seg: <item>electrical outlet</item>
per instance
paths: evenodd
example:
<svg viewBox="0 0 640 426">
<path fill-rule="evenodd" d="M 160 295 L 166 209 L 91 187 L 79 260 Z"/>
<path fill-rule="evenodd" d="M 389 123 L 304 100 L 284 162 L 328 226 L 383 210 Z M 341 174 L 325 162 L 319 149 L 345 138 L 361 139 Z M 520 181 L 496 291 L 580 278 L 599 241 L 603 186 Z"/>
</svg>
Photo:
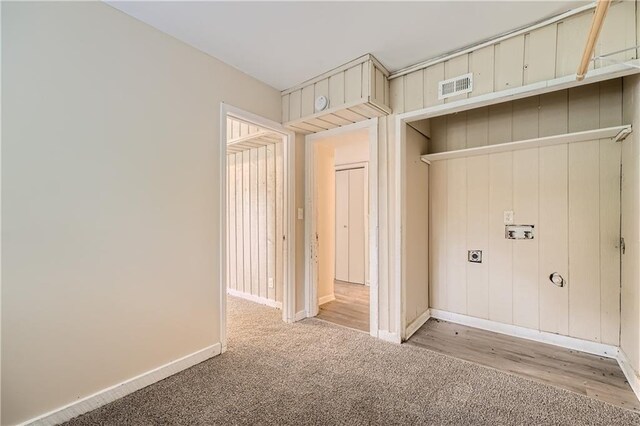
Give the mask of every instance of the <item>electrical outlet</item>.
<svg viewBox="0 0 640 426">
<path fill-rule="evenodd" d="M 504 211 L 504 224 L 507 225 L 513 225 L 514 223 L 514 212 L 512 211 Z"/>
<path fill-rule="evenodd" d="M 274 282 L 273 278 L 269 278 L 268 281 L 268 288 L 274 288 Z"/>
<path fill-rule="evenodd" d="M 482 251 L 480 250 L 469 250 L 468 253 L 468 261 L 472 263 L 482 263 Z"/>
<path fill-rule="evenodd" d="M 298 208 L 297 211 L 297 219 L 299 220 L 303 220 L 304 218 L 304 212 L 303 208 Z"/>
</svg>

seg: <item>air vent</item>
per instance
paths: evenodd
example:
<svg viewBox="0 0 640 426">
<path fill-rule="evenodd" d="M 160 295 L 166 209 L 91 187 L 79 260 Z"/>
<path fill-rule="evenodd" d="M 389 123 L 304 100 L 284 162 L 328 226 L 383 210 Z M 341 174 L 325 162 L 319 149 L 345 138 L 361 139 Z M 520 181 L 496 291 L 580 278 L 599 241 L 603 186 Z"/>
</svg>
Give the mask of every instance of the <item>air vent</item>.
<svg viewBox="0 0 640 426">
<path fill-rule="evenodd" d="M 468 73 L 457 77 L 441 81 L 438 84 L 438 99 L 443 99 L 462 94 L 471 92 L 473 89 L 473 84 L 472 73 Z"/>
</svg>

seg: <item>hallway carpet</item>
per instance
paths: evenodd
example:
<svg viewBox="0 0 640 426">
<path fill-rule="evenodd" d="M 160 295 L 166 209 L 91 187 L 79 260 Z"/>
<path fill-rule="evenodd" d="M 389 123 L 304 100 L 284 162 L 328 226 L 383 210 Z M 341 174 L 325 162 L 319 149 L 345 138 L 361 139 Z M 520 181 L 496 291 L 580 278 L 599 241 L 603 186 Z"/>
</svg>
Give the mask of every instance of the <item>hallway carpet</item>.
<svg viewBox="0 0 640 426">
<path fill-rule="evenodd" d="M 261 425 L 380 424 L 495 425 L 510 424 L 587 425 L 640 424 L 640 415 L 590 398 L 469 363 L 414 346 L 385 343 L 362 333 L 311 318 L 289 326 L 280 320 L 280 311 L 229 297 L 229 339 L 227 352 L 71 421 L 69 425 L 190 425 L 233 424 Z"/>
</svg>

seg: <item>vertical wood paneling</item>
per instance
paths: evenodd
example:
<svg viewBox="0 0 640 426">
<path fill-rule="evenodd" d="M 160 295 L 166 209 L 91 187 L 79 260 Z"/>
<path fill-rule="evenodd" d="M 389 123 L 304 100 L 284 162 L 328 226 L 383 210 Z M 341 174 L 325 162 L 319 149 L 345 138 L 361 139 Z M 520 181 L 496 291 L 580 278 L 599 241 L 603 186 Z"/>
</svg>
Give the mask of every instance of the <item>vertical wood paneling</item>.
<svg viewBox="0 0 640 426">
<path fill-rule="evenodd" d="M 483 263 L 466 263 L 467 273 L 467 315 L 488 319 L 489 303 L 489 263 L 490 257 L 488 240 L 489 218 L 489 158 L 487 154 L 482 156 L 471 157 L 467 159 L 467 221 L 466 225 L 467 235 L 467 250 L 483 250 Z"/>
<path fill-rule="evenodd" d="M 444 63 L 445 79 L 447 79 L 459 76 L 468 73 L 469 67 L 468 61 L 469 55 L 465 54 L 449 60 Z M 456 100 L 464 99 L 468 97 L 468 93 L 455 96 L 445 99 L 445 102 L 452 102 Z"/>
<path fill-rule="evenodd" d="M 448 128 L 447 124 L 448 116 L 441 116 L 430 119 L 431 127 L 431 139 L 429 143 L 429 153 L 434 153 L 447 151 L 447 128 Z"/>
<path fill-rule="evenodd" d="M 391 89 L 390 106 L 394 114 L 396 114 L 404 112 L 404 95 L 405 91 L 404 87 L 405 77 L 403 76 L 391 80 L 390 85 Z"/>
<path fill-rule="evenodd" d="M 448 214 L 447 225 L 447 305 L 449 310 L 456 313 L 466 314 L 467 309 L 466 266 L 467 245 L 466 238 L 467 181 L 466 158 L 449 160 L 447 170 L 447 180 L 448 184 L 447 197 L 447 210 Z"/>
<path fill-rule="evenodd" d="M 622 79 L 615 79 L 602 82 L 599 85 L 599 115 L 600 127 L 610 127 L 620 125 L 622 124 Z"/>
<path fill-rule="evenodd" d="M 340 106 L 344 104 L 345 96 L 344 75 L 344 71 L 336 74 L 329 77 L 329 99 L 330 103 L 329 107 L 332 108 Z"/>
<path fill-rule="evenodd" d="M 559 145 L 539 149 L 540 210 L 539 225 L 537 231 L 539 242 L 540 265 L 539 272 L 539 288 L 540 306 L 539 313 L 541 330 L 564 335 L 568 335 L 568 286 L 558 287 L 549 281 L 549 276 L 556 271 L 570 284 L 568 250 L 568 145 Z"/>
<path fill-rule="evenodd" d="M 235 156 L 235 211 L 236 220 L 235 218 L 236 231 L 235 235 L 236 245 L 236 262 L 235 266 L 236 270 L 236 290 L 240 291 L 244 291 L 244 283 L 245 279 L 244 274 L 244 236 L 243 231 L 244 219 L 243 180 L 243 153 L 237 153 Z"/>
<path fill-rule="evenodd" d="M 275 158 L 275 145 L 268 145 L 266 148 L 266 201 L 267 253 L 267 297 L 272 300 L 276 300 L 275 279 L 275 268 L 276 256 L 275 249 L 276 215 L 276 178 L 275 171 L 276 167 Z M 269 288 L 269 283 L 273 284 Z"/>
<path fill-rule="evenodd" d="M 362 98 L 362 64 L 360 64 L 345 70 L 345 101 L 346 103 L 354 101 Z"/>
<path fill-rule="evenodd" d="M 447 116 L 447 151 L 466 149 L 467 131 L 466 122 L 467 116 L 467 112 L 461 112 Z"/>
<path fill-rule="evenodd" d="M 314 85 L 310 85 L 302 88 L 301 93 L 301 113 L 302 117 L 311 115 L 315 112 L 314 109 L 315 100 L 314 95 Z"/>
<path fill-rule="evenodd" d="M 289 112 L 290 120 L 294 120 L 301 117 L 301 98 L 302 90 L 297 90 L 290 93 L 289 101 L 290 105 Z"/>
<path fill-rule="evenodd" d="M 235 235 L 236 231 L 236 172 L 235 167 L 236 155 L 227 155 L 228 172 L 228 176 L 227 180 L 228 184 L 227 191 L 228 195 L 227 200 L 228 204 L 227 215 L 227 235 L 228 239 L 227 248 L 228 273 L 229 277 L 228 288 L 237 289 L 237 269 L 236 252 L 237 248 Z"/>
<path fill-rule="evenodd" d="M 539 136 L 541 137 L 562 134 L 568 132 L 568 91 L 558 91 L 539 96 Z"/>
<path fill-rule="evenodd" d="M 419 109 L 423 107 L 424 81 L 423 71 L 419 70 L 411 73 L 405 76 L 405 95 L 404 99 L 405 103 L 405 111 L 410 111 Z"/>
<path fill-rule="evenodd" d="M 275 248 L 276 252 L 275 257 L 275 278 L 276 300 L 283 302 L 284 282 L 284 267 L 286 255 L 283 249 L 284 247 L 284 189 L 285 185 L 284 178 L 284 146 L 281 142 L 275 145 L 275 180 L 276 184 L 275 195 Z"/>
<path fill-rule="evenodd" d="M 538 121 L 539 117 L 539 108 L 538 110 L 539 97 L 532 97 L 513 101 L 513 120 L 512 137 L 514 141 L 536 138 L 538 137 L 538 133 L 539 125 Z"/>
<path fill-rule="evenodd" d="M 555 77 L 560 77 L 568 75 L 575 74 L 584 49 L 584 46 L 590 26 L 593 14 L 593 10 L 563 21 L 557 24 L 557 39 L 556 62 L 556 68 Z M 593 69 L 593 62 L 591 62 L 588 69 Z"/>
<path fill-rule="evenodd" d="M 489 270 L 489 319 L 495 321 L 506 323 L 512 323 L 513 317 L 512 303 L 513 289 L 511 282 L 513 268 L 512 243 L 504 238 L 504 229 L 503 212 L 507 210 L 513 210 L 513 152 L 502 153 L 489 155 L 489 250 L 491 262 Z"/>
<path fill-rule="evenodd" d="M 468 95 L 471 97 L 493 92 L 494 90 L 494 46 L 491 45 L 472 52 L 469 56 L 469 72 L 473 72 L 473 91 Z"/>
<path fill-rule="evenodd" d="M 430 223 L 429 236 L 430 245 L 429 250 L 429 288 L 430 292 L 429 299 L 432 307 L 439 309 L 448 310 L 447 299 L 447 236 L 447 204 L 448 178 L 447 161 L 436 161 L 429 166 L 429 198 L 430 212 L 429 219 Z"/>
<path fill-rule="evenodd" d="M 513 240 L 513 324 L 535 329 L 539 328 L 538 288 L 538 238 L 531 240 Z M 538 225 L 538 149 L 513 151 L 513 204 L 515 223 Z"/>
<path fill-rule="evenodd" d="M 372 85 L 372 88 L 375 88 L 375 99 L 378 103 L 386 105 L 388 101 L 386 97 L 388 93 L 385 87 L 387 83 L 383 73 L 380 69 L 374 67 L 375 73 L 375 85 Z"/>
<path fill-rule="evenodd" d="M 488 108 L 486 107 L 467 111 L 467 130 L 466 147 L 469 148 L 484 146 L 488 144 L 489 127 L 488 126 Z"/>
<path fill-rule="evenodd" d="M 512 135 L 512 103 L 506 103 L 504 104 L 497 104 L 489 107 L 489 121 L 488 125 L 489 129 L 488 138 L 488 144 L 496 144 L 509 142 L 513 140 Z"/>
<path fill-rule="evenodd" d="M 600 166 L 599 198 L 600 212 L 600 287 L 601 336 L 602 342 L 614 345 L 619 345 L 620 315 L 620 252 L 619 247 L 620 225 L 620 178 L 621 144 L 608 140 L 599 140 Z"/>
<path fill-rule="evenodd" d="M 250 233 L 251 245 L 250 249 L 251 269 L 251 294 L 259 295 L 259 243 L 258 239 L 259 235 L 258 183 L 258 149 L 253 149 L 249 151 L 250 156 L 249 179 L 249 197 Z"/>
<path fill-rule="evenodd" d="M 569 105 L 568 112 L 568 128 L 569 132 L 574 132 L 597 128 L 599 127 L 599 85 L 586 85 L 573 88 L 568 90 L 568 101 Z"/>
<path fill-rule="evenodd" d="M 522 86 L 523 82 L 524 46 L 524 35 L 520 35 L 503 41 L 495 46 L 495 90 L 498 91 Z"/>
<path fill-rule="evenodd" d="M 616 52 L 637 45 L 636 38 L 636 1 L 623 1 L 611 5 L 609 9 L 596 45 L 594 55 L 598 56 Z M 624 61 L 636 58 L 636 53 L 634 49 L 630 49 L 615 55 L 607 56 L 607 60 L 597 60 L 595 66 L 598 68 L 612 64 L 612 61 Z"/>
<path fill-rule="evenodd" d="M 251 248 L 251 212 L 250 208 L 251 204 L 250 177 L 250 170 L 251 160 L 249 151 L 242 152 L 243 158 L 242 162 L 243 202 L 243 257 L 244 261 L 243 270 L 244 281 L 243 286 L 243 292 L 252 294 Z"/>
<path fill-rule="evenodd" d="M 291 95 L 287 94 L 282 96 L 282 122 L 284 123 L 289 121 L 290 119 L 289 109 L 290 105 L 289 103 L 290 101 L 290 96 Z"/>
<path fill-rule="evenodd" d="M 444 63 L 439 63 L 425 69 L 423 73 L 424 81 L 423 85 L 424 93 L 423 97 L 424 101 L 424 107 L 426 107 L 443 104 L 445 100 L 438 100 L 438 83 L 444 79 Z"/>
<path fill-rule="evenodd" d="M 316 99 L 320 96 L 324 96 L 331 101 L 329 95 L 329 80 L 330 79 L 326 78 L 324 79 L 319 81 L 315 83 L 314 96 L 314 107 L 315 105 L 315 99 Z"/>
<path fill-rule="evenodd" d="M 571 281 L 569 285 L 569 332 L 570 336 L 596 341 L 601 341 L 600 316 L 596 314 L 600 309 L 601 300 L 600 285 L 600 263 L 593 260 L 600 258 L 599 176 L 593 170 L 599 170 L 599 141 L 594 141 L 569 144 L 569 260 Z"/>
<path fill-rule="evenodd" d="M 266 146 L 257 148 L 257 159 L 258 185 L 257 189 L 258 203 L 258 267 L 258 277 L 259 295 L 266 298 L 267 296 L 267 215 L 266 210 L 267 204 L 266 157 Z"/>
<path fill-rule="evenodd" d="M 526 35 L 525 41 L 524 80 L 524 85 L 542 81 L 553 79 L 555 75 L 557 32 L 557 25 L 553 24 L 535 30 Z"/>
</svg>

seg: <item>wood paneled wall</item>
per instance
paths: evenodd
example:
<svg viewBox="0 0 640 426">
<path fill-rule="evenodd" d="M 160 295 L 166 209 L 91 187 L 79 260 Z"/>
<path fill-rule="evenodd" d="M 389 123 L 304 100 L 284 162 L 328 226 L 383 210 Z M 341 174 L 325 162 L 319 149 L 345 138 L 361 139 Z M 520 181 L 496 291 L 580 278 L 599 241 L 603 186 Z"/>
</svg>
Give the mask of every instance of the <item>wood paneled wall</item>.
<svg viewBox="0 0 640 426">
<path fill-rule="evenodd" d="M 227 156 L 228 176 L 227 244 L 228 278 L 228 288 L 244 293 L 282 303 L 283 296 L 284 260 L 283 241 L 284 230 L 283 213 L 284 177 L 283 172 L 283 142 L 232 154 Z M 274 286 L 268 286 L 271 279 Z"/>
<path fill-rule="evenodd" d="M 574 74 L 581 56 L 590 26 L 593 11 L 589 11 L 561 21 L 474 51 L 405 75 L 391 79 L 391 107 L 394 113 L 406 112 L 449 102 Z M 624 1 L 611 5 L 595 51 L 596 56 L 602 55 L 637 46 L 636 1 Z M 472 92 L 439 101 L 437 94 L 439 81 L 461 75 L 469 72 L 473 73 L 474 87 Z M 636 59 L 638 53 L 636 49 L 631 49 L 607 58 L 613 60 L 625 60 Z M 599 60 L 591 63 L 591 69 L 611 65 L 611 61 Z"/>
<path fill-rule="evenodd" d="M 537 96 L 430 119 L 432 141 L 429 148 L 429 153 L 434 153 L 482 146 L 566 133 L 622 125 L 622 78 L 602 82 Z"/>
<path fill-rule="evenodd" d="M 620 146 L 608 139 L 433 162 L 430 166 L 430 202 L 431 206 L 430 277 L 431 306 L 438 309 L 614 345 L 618 344 L 620 320 L 620 261 L 618 244 L 620 204 L 619 180 Z M 514 210 L 515 224 L 535 224 L 535 240 L 506 240 L 502 213 L 507 210 Z M 467 263 L 467 250 L 483 250 L 483 264 Z M 562 289 L 549 282 L 549 274 L 559 272 L 569 284 Z"/>
</svg>

